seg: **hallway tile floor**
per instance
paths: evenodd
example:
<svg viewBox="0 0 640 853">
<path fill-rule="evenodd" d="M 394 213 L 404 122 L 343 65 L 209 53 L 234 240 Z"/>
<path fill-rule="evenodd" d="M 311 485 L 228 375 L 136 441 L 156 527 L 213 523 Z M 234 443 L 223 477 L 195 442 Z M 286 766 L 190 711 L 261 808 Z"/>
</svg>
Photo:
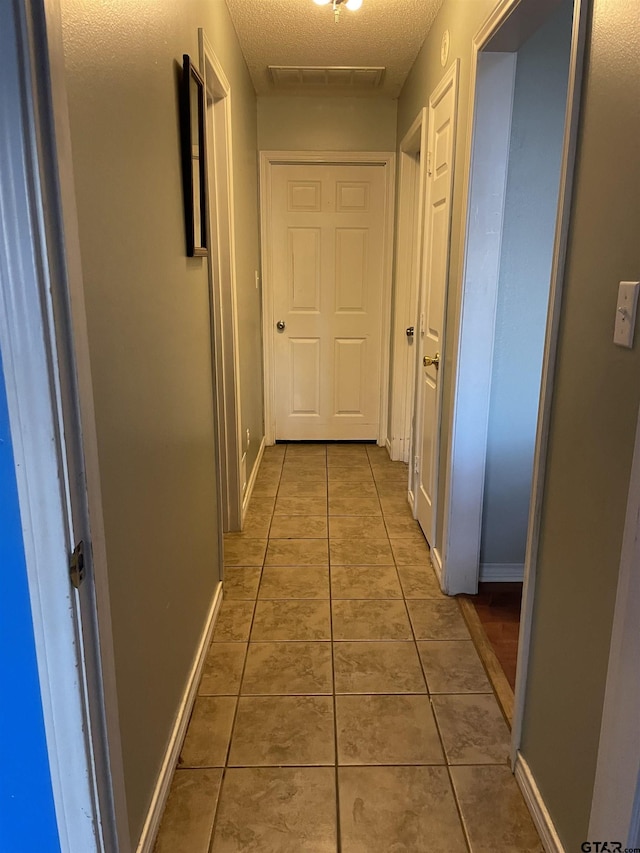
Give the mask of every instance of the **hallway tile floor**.
<svg viewBox="0 0 640 853">
<path fill-rule="evenodd" d="M 426 543 L 405 502 L 407 466 L 390 461 L 385 449 L 365 444 L 289 444 L 265 449 L 243 533 L 225 536 L 225 594 L 155 848 L 155 853 L 421 853 L 518 853 L 543 850 L 508 764 L 509 733 L 455 600 L 440 593 Z"/>
</svg>

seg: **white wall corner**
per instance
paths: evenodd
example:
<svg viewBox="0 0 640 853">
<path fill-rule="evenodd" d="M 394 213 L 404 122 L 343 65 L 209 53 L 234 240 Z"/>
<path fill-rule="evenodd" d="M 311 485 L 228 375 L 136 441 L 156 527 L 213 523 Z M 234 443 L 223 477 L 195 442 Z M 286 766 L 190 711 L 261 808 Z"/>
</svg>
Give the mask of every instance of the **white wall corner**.
<svg viewBox="0 0 640 853">
<path fill-rule="evenodd" d="M 223 596 L 222 583 L 218 583 L 212 601 L 199 644 L 196 651 L 183 696 L 178 708 L 173 728 L 169 738 L 166 750 L 140 838 L 136 848 L 136 853 L 152 853 L 162 817 L 164 812 L 172 781 L 189 722 L 206 657 L 211 641 L 215 624 Z"/>
<path fill-rule="evenodd" d="M 548 853 L 566 853 L 543 799 L 534 777 L 528 764 L 519 750 L 516 755 L 514 774 L 541 840 L 544 850 Z"/>
</svg>

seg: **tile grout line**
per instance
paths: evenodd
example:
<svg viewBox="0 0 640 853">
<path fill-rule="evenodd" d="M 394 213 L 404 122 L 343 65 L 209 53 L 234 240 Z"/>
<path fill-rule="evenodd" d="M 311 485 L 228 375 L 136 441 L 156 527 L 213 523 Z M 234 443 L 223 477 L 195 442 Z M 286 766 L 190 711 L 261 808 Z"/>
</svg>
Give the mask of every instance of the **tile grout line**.
<svg viewBox="0 0 640 853">
<path fill-rule="evenodd" d="M 328 454 L 326 450 L 327 455 L 326 460 L 327 486 L 327 543 L 329 586 L 329 605 L 331 648 L 332 682 L 332 695 L 334 724 L 333 728 L 334 734 L 334 771 L 336 814 L 336 847 L 337 853 L 341 853 L 342 847 L 341 817 L 340 808 L 339 765 L 337 724 L 337 705 L 335 659 L 335 645 L 333 623 L 333 605 L 332 578 L 331 570 L 332 566 L 331 553 L 329 491 L 329 475 Z"/>
<path fill-rule="evenodd" d="M 239 704 L 242 693 L 242 688 L 249 652 L 250 643 L 258 600 L 258 596 L 265 564 L 269 540 L 269 536 L 267 532 L 267 544 L 260 571 L 260 575 L 256 591 L 256 596 L 254 601 L 244 657 L 236 698 L 236 703 L 223 767 L 220 785 L 212 825 L 208 848 L 209 853 L 214 853 L 213 849 L 217 819 L 224 786 L 229 766 L 229 759 L 238 713 Z M 275 510 L 275 501 L 274 503 L 269 524 L 270 530 Z M 278 485 L 282 474 L 282 466 L 281 464 L 278 479 Z"/>
</svg>

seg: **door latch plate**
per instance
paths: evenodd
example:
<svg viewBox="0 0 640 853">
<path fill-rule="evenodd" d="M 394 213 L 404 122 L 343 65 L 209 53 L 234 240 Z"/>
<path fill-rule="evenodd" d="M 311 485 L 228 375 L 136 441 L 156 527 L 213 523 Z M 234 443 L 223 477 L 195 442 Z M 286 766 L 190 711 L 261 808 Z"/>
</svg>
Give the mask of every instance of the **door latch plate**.
<svg viewBox="0 0 640 853">
<path fill-rule="evenodd" d="M 85 576 L 85 567 L 84 542 L 81 540 L 76 546 L 71 555 L 70 562 L 70 579 L 72 584 L 76 589 L 79 588 L 83 581 Z"/>
</svg>

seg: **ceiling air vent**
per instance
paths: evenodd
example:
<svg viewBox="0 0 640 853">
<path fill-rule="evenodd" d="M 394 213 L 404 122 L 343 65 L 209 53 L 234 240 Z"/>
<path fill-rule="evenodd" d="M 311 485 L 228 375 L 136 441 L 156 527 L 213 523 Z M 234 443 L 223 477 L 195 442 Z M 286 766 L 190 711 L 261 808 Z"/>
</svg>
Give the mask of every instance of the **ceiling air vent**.
<svg viewBox="0 0 640 853">
<path fill-rule="evenodd" d="M 310 66 L 268 66 L 275 89 L 313 89 L 321 87 L 340 89 L 365 90 L 372 90 L 377 88 L 382 84 L 385 67 L 332 67 Z"/>
</svg>

